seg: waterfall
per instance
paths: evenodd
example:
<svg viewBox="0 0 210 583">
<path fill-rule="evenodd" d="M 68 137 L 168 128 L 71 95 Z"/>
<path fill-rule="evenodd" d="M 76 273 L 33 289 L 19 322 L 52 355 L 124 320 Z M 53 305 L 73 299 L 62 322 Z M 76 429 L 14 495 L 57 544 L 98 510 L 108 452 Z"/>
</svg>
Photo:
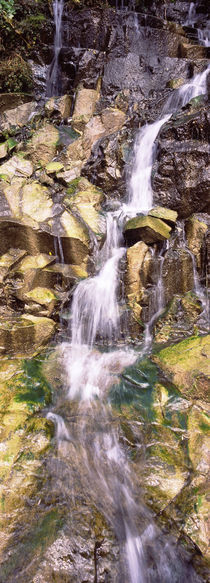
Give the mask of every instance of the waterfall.
<svg viewBox="0 0 210 583">
<path fill-rule="evenodd" d="M 62 46 L 62 19 L 64 3 L 64 0 L 54 0 L 53 5 L 53 11 L 55 28 L 54 43 L 54 53 L 52 61 L 49 67 L 48 73 L 47 86 L 46 93 L 48 97 L 54 96 L 58 96 L 61 92 L 59 77 L 59 57 Z"/>
<path fill-rule="evenodd" d="M 198 40 L 200 44 L 206 47 L 210 47 L 210 32 L 209 21 L 207 24 L 207 28 L 203 29 L 196 27 L 197 29 Z M 188 26 L 194 28 L 197 22 L 198 18 L 197 14 L 196 13 L 196 6 L 194 2 L 191 2 L 190 4 L 188 13 L 186 21 L 184 22 L 184 26 Z"/>
<path fill-rule="evenodd" d="M 136 502 L 136 495 L 129 465 L 119 439 L 119 431 L 112 422 L 111 406 L 109 406 L 109 390 L 113 384 L 118 382 L 118 376 L 126 366 L 133 364 L 137 357 L 135 351 L 124 347 L 113 349 L 113 342 L 120 337 L 120 312 L 117 297 L 119 278 L 119 264 L 125 250 L 122 246 L 122 237 L 120 225 L 125 214 L 149 211 L 152 205 L 151 173 L 154 154 L 154 142 L 162 125 L 170 118 L 175 106 L 174 99 L 170 98 L 166 106 L 167 111 L 161 119 L 141 129 L 135 145 L 135 158 L 132 177 L 129 202 L 118 210 L 107 214 L 107 237 L 102 249 L 97 251 L 97 272 L 95 276 L 80 282 L 74 292 L 71 313 L 71 343 L 65 343 L 60 346 L 63 365 L 67 379 L 67 397 L 77 407 L 75 420 L 70 429 L 65 424 L 59 416 L 50 416 L 57 428 L 57 440 L 64 439 L 67 448 L 72 432 L 80 454 L 77 460 L 77 450 L 72 458 L 85 491 L 90 492 L 95 504 L 103 513 L 112 527 L 120 546 L 122 572 L 118 575 L 123 583 L 148 583 L 152 582 L 177 583 L 187 580 L 195 583 L 197 578 L 190 566 L 181 559 L 171 540 L 166 539 L 154 524 L 151 514 L 142 503 Z M 176 98 L 177 108 L 185 104 L 191 97 L 204 93 L 207 71 L 197 76 L 179 90 Z M 152 326 L 164 304 L 164 298 L 162 282 L 162 272 L 164 257 L 163 252 L 159 260 L 159 273 L 156 294 L 156 313 L 149 322 L 142 354 L 150 347 Z M 101 340 L 108 343 L 108 349 L 100 352 L 96 343 Z"/>
<path fill-rule="evenodd" d="M 161 127 L 169 119 L 170 115 L 166 115 L 161 119 L 152 124 L 144 126 L 138 135 L 134 148 L 134 165 L 130 185 L 129 213 L 134 214 L 138 212 L 147 212 L 151 209 L 153 196 L 151 181 L 152 168 L 154 157 L 154 152 L 155 148 L 154 143 Z"/>
</svg>

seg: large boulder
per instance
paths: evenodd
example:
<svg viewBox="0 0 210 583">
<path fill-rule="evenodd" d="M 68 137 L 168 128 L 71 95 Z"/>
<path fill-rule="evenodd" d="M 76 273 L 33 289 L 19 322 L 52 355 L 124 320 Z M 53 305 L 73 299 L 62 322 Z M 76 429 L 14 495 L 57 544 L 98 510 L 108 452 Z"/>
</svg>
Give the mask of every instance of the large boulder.
<svg viewBox="0 0 210 583">
<path fill-rule="evenodd" d="M 160 219 L 147 215 L 149 216 L 138 216 L 134 218 L 128 220 L 125 225 L 124 230 L 125 237 L 128 244 L 133 244 L 140 240 L 141 240 L 148 244 L 166 240 L 170 238 L 171 227 L 166 223 Z"/>
</svg>

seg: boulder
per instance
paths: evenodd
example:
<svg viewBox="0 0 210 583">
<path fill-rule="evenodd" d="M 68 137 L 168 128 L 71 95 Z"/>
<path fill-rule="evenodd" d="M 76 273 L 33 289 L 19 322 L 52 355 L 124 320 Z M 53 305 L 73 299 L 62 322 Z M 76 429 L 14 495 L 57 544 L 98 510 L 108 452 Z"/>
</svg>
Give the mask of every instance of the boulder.
<svg viewBox="0 0 210 583">
<path fill-rule="evenodd" d="M 24 301 L 29 305 L 29 311 L 36 313 L 40 315 L 44 315 L 50 317 L 55 308 L 56 303 L 59 301 L 59 297 L 55 293 L 55 292 L 47 287 L 43 287 L 37 286 L 39 287 L 34 287 L 29 291 L 25 292 L 23 297 Z M 40 314 L 40 306 L 44 308 L 44 314 L 42 313 Z"/>
<path fill-rule="evenodd" d="M 21 354 L 25 354 L 33 352 L 48 342 L 54 333 L 56 328 L 56 325 L 54 321 L 48 318 L 39 317 L 23 314 L 25 315 L 7 320 L 1 319 L 0 324 L 0 348 L 2 352 Z"/>
<path fill-rule="evenodd" d="M 141 314 L 142 309 L 141 305 L 141 301 L 147 281 L 148 276 L 148 272 L 150 268 L 151 255 L 148 247 L 143 241 L 139 241 L 134 245 L 130 247 L 127 251 L 127 263 L 125 281 L 125 289 L 126 295 L 128 302 L 129 307 L 132 313 L 133 317 L 135 321 L 140 323 L 139 321 Z"/>
<path fill-rule="evenodd" d="M 96 103 L 99 97 L 99 91 L 94 89 L 87 89 L 80 86 L 77 91 L 75 103 L 74 110 L 72 118 L 72 126 L 75 130 L 79 130 L 79 131 L 83 130 L 85 126 L 93 115 L 95 108 Z"/>
<path fill-rule="evenodd" d="M 178 213 L 175 211 L 171 210 L 167 208 L 161 207 L 155 207 L 148 212 L 148 215 L 151 216 L 161 219 L 167 223 L 168 224 L 173 226 L 176 222 Z"/>
<path fill-rule="evenodd" d="M 33 219 L 38 223 L 43 222 L 48 219 L 52 216 L 53 202 L 50 196 L 49 192 L 47 188 L 41 185 L 36 181 L 34 181 L 29 184 L 24 185 L 21 193 L 22 199 L 20 202 L 21 214 L 26 215 Z"/>
<path fill-rule="evenodd" d="M 35 132 L 31 140 L 28 144 L 27 148 L 27 152 L 29 153 L 33 163 L 36 164 L 40 164 L 44 166 L 54 158 L 56 153 L 57 146 L 59 139 L 59 131 L 53 124 L 45 123 L 44 127 Z"/>
<path fill-rule="evenodd" d="M 9 131 L 15 128 L 17 129 L 26 125 L 32 117 L 36 112 L 36 108 L 37 106 L 36 102 L 32 101 L 27 103 L 24 103 L 12 109 L 7 110 L 1 115 L 0 124 L 0 130 L 4 132 L 5 131 Z"/>
<path fill-rule="evenodd" d="M 125 123 L 126 115 L 124 112 L 116 108 L 108 108 L 103 110 L 100 117 L 99 115 L 92 117 L 86 126 L 84 132 L 83 143 L 83 147 L 86 154 L 86 158 L 88 158 L 90 154 L 93 145 L 99 138 L 107 136 L 116 132 L 120 130 Z"/>
<path fill-rule="evenodd" d="M 15 177 L 11 182 L 11 184 L 4 189 L 4 194 L 11 210 L 11 213 L 14 218 L 22 218 L 23 222 L 25 221 L 36 227 L 36 224 L 44 222 L 52 216 L 53 202 L 50 196 L 48 189 L 37 181 L 33 181 L 26 184 L 24 179 Z"/>
<path fill-rule="evenodd" d="M 101 207 L 101 203 L 104 198 L 103 192 L 99 189 L 98 189 L 93 185 L 85 178 L 81 178 L 76 180 L 69 184 L 68 192 L 68 196 L 65 197 L 63 203 L 69 208 L 78 211 L 80 215 L 85 222 L 91 229 L 95 234 L 99 234 L 102 227 L 102 223 L 99 211 Z"/>
<path fill-rule="evenodd" d="M 8 274 L 10 270 L 14 268 L 16 266 L 21 264 L 21 262 L 22 258 L 26 255 L 26 251 L 20 249 L 12 248 L 9 251 L 0 257 L 0 282 L 2 282 Z"/>
<path fill-rule="evenodd" d="M 17 248 L 27 251 L 31 255 L 36 255 L 40 253 L 55 255 L 55 244 L 57 247 L 57 254 L 61 260 L 60 253 L 61 255 L 60 247 L 62 247 L 62 259 L 64 258 L 65 263 L 80 265 L 86 260 L 89 252 L 88 242 L 89 240 L 87 231 L 76 218 L 70 216 L 66 211 L 63 215 L 63 226 L 61 225 L 63 234 L 60 238 L 60 243 L 58 243 L 57 235 L 51 233 L 43 228 L 39 230 L 38 225 L 32 227 L 30 224 L 22 224 L 22 222 L 9 219 L 9 220 L 0 219 L 0 255 L 6 253 L 10 248 L 14 246 L 14 241 Z"/>
<path fill-rule="evenodd" d="M 170 237 L 171 227 L 164 222 L 160 219 L 150 216 L 138 216 L 134 218 L 127 221 L 124 228 L 124 232 L 126 240 L 129 245 L 141 240 L 148 244 L 166 240 Z"/>
</svg>

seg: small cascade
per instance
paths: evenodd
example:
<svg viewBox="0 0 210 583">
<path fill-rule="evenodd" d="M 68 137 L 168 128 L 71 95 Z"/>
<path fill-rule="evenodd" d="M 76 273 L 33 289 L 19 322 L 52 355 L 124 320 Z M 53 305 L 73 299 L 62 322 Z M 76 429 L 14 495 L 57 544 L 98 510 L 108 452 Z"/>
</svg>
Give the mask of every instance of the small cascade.
<svg viewBox="0 0 210 583">
<path fill-rule="evenodd" d="M 54 53 L 52 61 L 49 67 L 48 74 L 46 94 L 49 97 L 53 96 L 57 96 L 61 94 L 61 90 L 59 76 L 59 57 L 62 46 L 62 19 L 64 4 L 64 0 L 54 0 L 53 5 L 53 10 L 55 27 L 54 44 Z"/>
<path fill-rule="evenodd" d="M 184 23 L 184 26 L 188 26 L 194 28 L 197 18 L 196 11 L 196 7 L 194 2 L 191 2 L 189 8 L 188 14 L 186 19 Z"/>
<path fill-rule="evenodd" d="M 207 291 L 200 283 L 198 272 L 197 270 L 196 259 L 195 255 L 191 252 L 187 244 L 185 233 L 184 222 L 181 227 L 179 237 L 179 241 L 180 247 L 184 248 L 190 256 L 192 261 L 193 276 L 194 286 L 193 290 L 195 294 L 201 303 L 202 307 L 202 313 L 200 317 L 205 319 L 208 323 L 209 309 L 209 304 L 207 295 Z"/>
<path fill-rule="evenodd" d="M 208 28 L 202 29 L 198 29 L 198 37 L 199 43 L 206 47 L 210 47 L 210 25 Z"/>
<path fill-rule="evenodd" d="M 164 289 L 163 280 L 162 276 L 165 253 L 169 247 L 169 240 L 163 246 L 161 252 L 160 252 L 156 263 L 158 272 L 157 283 L 155 288 L 155 292 L 152 296 L 152 309 L 153 315 L 149 320 L 145 327 L 144 344 L 143 351 L 147 353 L 151 349 L 153 338 L 153 328 L 155 323 L 161 314 L 165 306 Z"/>
</svg>

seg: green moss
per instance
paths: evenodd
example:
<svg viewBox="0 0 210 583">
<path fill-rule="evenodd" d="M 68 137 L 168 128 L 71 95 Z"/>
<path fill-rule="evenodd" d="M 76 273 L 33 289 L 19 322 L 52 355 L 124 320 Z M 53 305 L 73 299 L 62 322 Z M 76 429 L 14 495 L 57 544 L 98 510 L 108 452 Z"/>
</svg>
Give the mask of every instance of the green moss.
<svg viewBox="0 0 210 583">
<path fill-rule="evenodd" d="M 77 191 L 77 187 L 81 179 L 80 177 L 75 179 L 69 184 L 68 190 L 67 188 L 67 193 L 69 196 L 73 196 L 76 192 Z"/>
</svg>

